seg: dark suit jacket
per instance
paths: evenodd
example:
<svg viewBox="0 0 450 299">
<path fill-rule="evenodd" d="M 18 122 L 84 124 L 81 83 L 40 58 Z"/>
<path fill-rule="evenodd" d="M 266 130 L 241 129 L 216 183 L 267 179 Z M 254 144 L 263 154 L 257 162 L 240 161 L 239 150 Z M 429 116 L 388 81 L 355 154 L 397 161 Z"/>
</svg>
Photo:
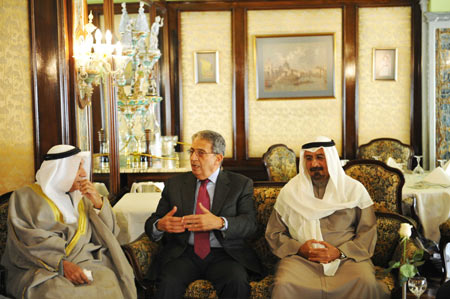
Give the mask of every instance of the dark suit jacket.
<svg viewBox="0 0 450 299">
<path fill-rule="evenodd" d="M 246 243 L 244 239 L 254 234 L 257 230 L 256 213 L 253 201 L 253 184 L 252 180 L 242 175 L 225 171 L 220 171 L 217 179 L 211 212 L 217 216 L 224 216 L 228 222 L 228 229 L 224 232 L 214 230 L 215 236 L 229 255 L 248 269 L 260 274 L 264 271 L 254 252 Z M 175 216 L 179 217 L 193 213 L 195 200 L 196 177 L 190 172 L 173 177 L 166 182 L 161 199 L 156 210 L 146 222 L 145 229 L 148 236 L 152 239 L 152 231 L 155 221 L 165 216 L 176 205 L 177 209 Z M 164 233 L 163 246 L 157 259 L 161 266 L 178 257 L 184 252 L 188 245 L 189 231 L 182 233 Z M 149 275 L 154 278 L 155 272 Z"/>
</svg>

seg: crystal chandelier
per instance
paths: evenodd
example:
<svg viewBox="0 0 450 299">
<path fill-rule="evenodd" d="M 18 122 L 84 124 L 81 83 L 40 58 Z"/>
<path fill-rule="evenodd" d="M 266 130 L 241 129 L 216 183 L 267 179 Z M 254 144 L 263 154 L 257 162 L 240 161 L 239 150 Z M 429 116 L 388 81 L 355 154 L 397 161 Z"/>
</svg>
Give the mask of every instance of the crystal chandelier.
<svg viewBox="0 0 450 299">
<path fill-rule="evenodd" d="M 105 35 L 105 43 L 102 43 L 103 34 L 96 26 L 92 24 L 93 16 L 91 11 L 89 17 L 89 22 L 85 25 L 83 34 L 78 37 L 74 44 L 74 49 L 75 67 L 77 71 L 77 83 L 79 94 L 78 102 L 81 109 L 90 103 L 93 91 L 93 86 L 97 86 L 105 75 L 112 72 L 111 66 L 109 62 L 113 52 L 116 51 L 116 56 L 121 56 L 121 47 L 120 43 L 114 45 L 111 43 L 112 39 L 112 34 L 108 29 Z M 94 41 L 94 35 L 95 37 L 95 44 Z"/>
</svg>

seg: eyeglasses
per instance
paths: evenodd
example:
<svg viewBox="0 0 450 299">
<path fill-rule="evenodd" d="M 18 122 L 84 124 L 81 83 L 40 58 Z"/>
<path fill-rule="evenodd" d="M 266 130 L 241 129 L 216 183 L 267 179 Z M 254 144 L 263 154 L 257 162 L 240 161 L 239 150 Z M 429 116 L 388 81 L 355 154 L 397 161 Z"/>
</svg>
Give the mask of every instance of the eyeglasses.
<svg viewBox="0 0 450 299">
<path fill-rule="evenodd" d="M 199 158 L 203 158 L 205 155 L 216 154 L 214 153 L 208 153 L 201 149 L 195 149 L 191 148 L 187 150 L 187 153 L 191 156 L 195 153 Z"/>
</svg>

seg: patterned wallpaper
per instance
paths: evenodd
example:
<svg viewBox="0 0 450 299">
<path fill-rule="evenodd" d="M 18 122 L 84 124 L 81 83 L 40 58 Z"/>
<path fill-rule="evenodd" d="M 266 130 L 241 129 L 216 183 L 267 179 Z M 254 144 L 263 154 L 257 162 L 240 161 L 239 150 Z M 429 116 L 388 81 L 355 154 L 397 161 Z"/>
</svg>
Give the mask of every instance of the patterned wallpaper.
<svg viewBox="0 0 450 299">
<path fill-rule="evenodd" d="M 410 144 L 410 120 L 411 56 L 411 9 L 407 7 L 394 7 L 390 8 L 359 8 L 359 74 L 359 144 L 364 144 L 375 138 L 386 137 L 396 138 L 405 143 Z M 396 81 L 387 81 L 373 80 L 372 68 L 373 58 L 373 48 L 398 48 L 398 64 L 397 71 L 398 76 Z"/>
<path fill-rule="evenodd" d="M 232 73 L 231 12 L 181 12 L 181 48 L 182 52 L 180 61 L 182 66 L 182 101 L 183 116 L 181 141 L 191 142 L 191 136 L 199 130 L 210 129 L 219 132 L 225 139 L 227 145 L 225 156 L 231 158 L 233 145 L 232 134 Z M 219 83 L 195 83 L 194 68 L 194 54 L 198 51 L 219 51 Z"/>
<path fill-rule="evenodd" d="M 308 9 L 304 10 L 265 10 L 248 12 L 248 52 L 249 74 L 248 90 L 249 102 L 249 147 L 250 157 L 261 157 L 273 143 L 284 143 L 298 154 L 302 144 L 307 142 L 319 135 L 327 136 L 335 140 L 338 151 L 341 153 L 342 141 L 342 99 L 341 95 L 342 75 L 342 14 L 341 9 Z M 335 33 L 335 99 L 316 99 L 276 100 L 256 100 L 254 53 L 254 35 L 321 33 L 331 33 Z"/>
<path fill-rule="evenodd" d="M 34 181 L 33 120 L 32 105 L 30 51 L 28 5 L 28 0 L 0 0 L 0 46 L 0 166 L 0 194 L 19 188 Z"/>
</svg>

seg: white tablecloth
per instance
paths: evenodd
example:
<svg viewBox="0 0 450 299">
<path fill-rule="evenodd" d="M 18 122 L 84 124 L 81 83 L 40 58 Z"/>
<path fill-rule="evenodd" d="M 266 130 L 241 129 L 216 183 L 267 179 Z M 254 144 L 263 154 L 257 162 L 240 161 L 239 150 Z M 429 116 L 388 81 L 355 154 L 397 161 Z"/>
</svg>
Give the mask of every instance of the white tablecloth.
<svg viewBox="0 0 450 299">
<path fill-rule="evenodd" d="M 144 231 L 145 222 L 152 213 L 156 211 L 157 206 L 161 197 L 161 193 L 157 192 L 153 192 L 149 193 L 129 193 L 125 194 L 113 208 L 120 228 L 120 233 L 118 237 L 119 244 L 126 244 L 136 240 Z"/>
<path fill-rule="evenodd" d="M 419 184 L 426 175 L 426 174 L 421 175 L 411 174 L 404 174 L 405 178 L 405 184 L 402 190 L 402 194 L 403 198 L 414 196 L 417 202 L 416 213 L 418 216 L 423 227 L 423 231 L 425 238 L 438 242 L 440 239 L 439 225 L 447 220 L 450 216 L 450 188 L 446 188 L 442 186 L 426 184 Z"/>
</svg>

